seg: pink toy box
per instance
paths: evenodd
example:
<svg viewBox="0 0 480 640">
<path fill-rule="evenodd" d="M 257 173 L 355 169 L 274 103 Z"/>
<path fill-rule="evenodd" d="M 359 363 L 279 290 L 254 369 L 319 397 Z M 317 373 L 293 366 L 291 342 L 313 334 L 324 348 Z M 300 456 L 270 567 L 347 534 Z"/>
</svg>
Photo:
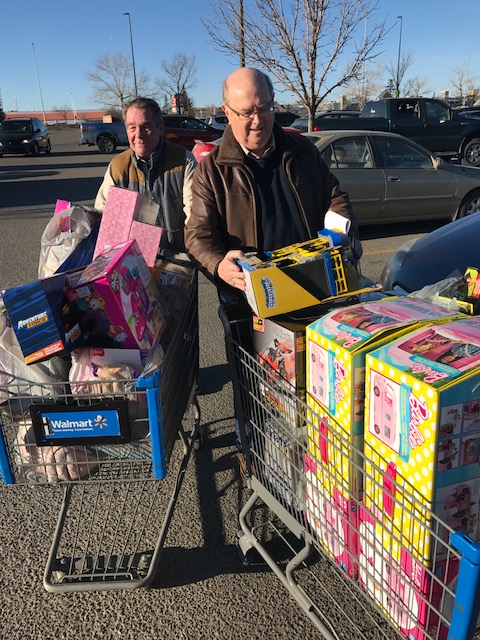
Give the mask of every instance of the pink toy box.
<svg viewBox="0 0 480 640">
<path fill-rule="evenodd" d="M 155 283 L 135 240 L 130 240 L 110 249 L 100 255 L 78 276 L 69 278 L 66 294 L 69 301 L 74 302 L 82 313 L 80 322 L 86 345 L 96 346 L 149 349 L 157 342 L 166 323 L 166 311 L 162 302 L 159 289 Z"/>
<path fill-rule="evenodd" d="M 332 425 L 338 424 L 352 443 L 361 450 L 363 446 L 365 395 L 365 360 L 366 354 L 397 336 L 412 330 L 414 326 L 428 322 L 444 322 L 454 317 L 454 313 L 418 299 L 406 298 L 387 298 L 373 302 L 362 303 L 334 310 L 307 326 L 306 331 L 306 369 L 307 401 L 316 412 L 323 412 L 326 422 L 333 418 Z M 361 477 L 361 468 L 348 464 L 348 457 L 341 481 L 346 490 L 358 496 L 362 488 Z M 314 426 L 309 433 L 310 449 L 314 454 L 318 435 Z M 337 452 L 331 452 L 330 459 L 335 460 L 341 447 L 337 447 Z M 388 402 L 388 395 L 384 394 L 384 402 Z"/>
<path fill-rule="evenodd" d="M 162 231 L 160 227 L 154 226 L 158 213 L 159 206 L 139 193 L 118 187 L 112 186 L 109 190 L 102 217 L 94 254 L 94 258 L 107 249 L 120 243 L 135 238 L 148 267 L 153 268 L 160 244 Z"/>
<path fill-rule="evenodd" d="M 359 581 L 372 598 L 403 635 L 410 640 L 423 640 L 433 637 L 439 640 L 447 640 L 448 628 L 442 624 L 436 611 L 441 611 L 446 618 L 450 620 L 453 606 L 453 599 L 445 588 L 445 585 L 454 590 L 458 574 L 459 562 L 456 556 L 447 559 L 439 553 L 429 571 L 404 548 L 396 554 L 399 560 L 394 558 L 387 548 L 381 546 L 382 537 L 378 535 L 378 521 L 368 509 L 361 504 L 358 515 L 358 534 L 356 541 L 358 552 L 358 573 Z"/>
<path fill-rule="evenodd" d="M 305 504 L 305 516 L 311 531 L 316 535 L 328 554 L 339 564 L 350 577 L 357 577 L 358 571 L 358 545 L 357 502 L 344 497 L 338 489 L 334 486 L 331 498 L 327 498 L 328 491 L 324 485 L 326 479 L 319 470 L 317 463 L 310 455 L 305 454 L 305 483 L 306 487 Z"/>
<path fill-rule="evenodd" d="M 463 318 L 445 324 L 423 327 L 384 346 L 368 355 L 366 361 L 366 393 L 367 397 L 365 427 L 365 508 L 373 517 L 370 523 L 371 535 L 388 551 L 392 566 L 398 568 L 399 582 L 415 579 L 414 584 L 421 594 L 430 588 L 429 602 L 434 596 L 426 570 L 441 572 L 446 552 L 432 534 L 432 512 L 452 529 L 466 533 L 474 541 L 480 541 L 479 524 L 480 478 L 479 458 L 480 432 L 478 389 L 480 382 L 480 317 Z M 449 529 L 441 526 L 440 540 L 448 541 Z M 423 638 L 421 634 L 413 635 L 400 624 L 404 633 L 413 638 Z M 455 578 L 455 569 L 449 568 L 448 580 Z M 418 618 L 422 623 L 422 607 L 418 607 Z"/>
</svg>

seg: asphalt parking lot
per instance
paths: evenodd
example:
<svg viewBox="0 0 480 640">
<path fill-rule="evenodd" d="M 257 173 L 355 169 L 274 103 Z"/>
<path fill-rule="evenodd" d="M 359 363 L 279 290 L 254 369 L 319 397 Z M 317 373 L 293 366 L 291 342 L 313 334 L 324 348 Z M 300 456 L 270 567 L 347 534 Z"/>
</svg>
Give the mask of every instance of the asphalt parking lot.
<svg viewBox="0 0 480 640">
<path fill-rule="evenodd" d="M 204 278 L 200 278 L 200 403 L 202 419 L 203 446 L 193 456 L 186 471 L 184 485 L 177 504 L 153 587 L 147 590 L 89 592 L 49 595 L 42 586 L 42 578 L 62 497 L 61 490 L 53 486 L 31 487 L 0 487 L 1 520 L 0 525 L 0 602 L 1 636 L 13 640 L 129 639 L 134 640 L 265 640 L 313 640 L 321 636 L 283 587 L 272 571 L 256 559 L 249 567 L 243 564 L 237 549 L 238 514 L 249 493 L 240 476 L 233 441 L 233 405 L 230 379 L 225 357 L 222 328 L 218 318 L 215 289 Z M 92 149 L 76 146 L 76 131 L 55 131 L 52 135 L 52 156 L 33 158 L 4 157 L 0 162 L 0 227 L 3 238 L 0 244 L 1 288 L 9 287 L 35 278 L 38 262 L 39 238 L 58 198 L 91 204 L 109 158 Z M 370 232 L 365 269 L 371 277 L 377 277 L 391 249 L 383 236 Z M 173 487 L 174 477 L 166 476 L 164 500 L 159 503 L 158 519 L 162 518 L 162 508 Z M 341 638 L 355 637 L 343 634 L 343 619 L 336 617 L 334 623 Z M 335 585 L 332 575 L 332 593 L 341 593 L 342 586 Z M 319 572 L 328 573 L 328 569 L 319 564 Z M 174 452 L 172 469 L 179 456 Z M 325 611 L 329 616 L 329 606 L 326 600 Z"/>
</svg>

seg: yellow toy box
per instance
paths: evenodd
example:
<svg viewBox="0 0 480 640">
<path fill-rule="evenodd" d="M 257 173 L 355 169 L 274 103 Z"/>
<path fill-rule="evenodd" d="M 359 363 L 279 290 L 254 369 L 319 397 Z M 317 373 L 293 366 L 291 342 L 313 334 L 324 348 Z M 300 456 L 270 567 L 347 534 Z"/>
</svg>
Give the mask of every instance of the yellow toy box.
<svg viewBox="0 0 480 640">
<path fill-rule="evenodd" d="M 391 533 L 383 543 L 392 546 L 393 559 L 397 561 L 398 544 L 392 544 L 392 539 L 398 542 L 422 563 L 431 563 L 430 509 L 453 529 L 463 531 L 475 540 L 479 540 L 480 450 L 480 317 L 465 317 L 448 323 L 423 327 L 367 355 L 366 382 L 365 453 L 366 459 L 365 505 L 383 522 Z M 426 509 L 410 508 L 409 495 L 415 496 Z"/>
<path fill-rule="evenodd" d="M 446 321 L 454 316 L 453 312 L 418 299 L 405 297 L 401 298 L 391 298 L 353 305 L 332 311 L 307 326 L 306 333 L 307 343 L 306 366 L 307 401 L 315 411 L 317 402 L 328 422 L 330 416 L 344 431 L 347 438 L 361 449 L 363 443 L 365 392 L 365 357 L 368 352 L 399 335 L 409 331 L 419 323 Z M 361 468 L 347 468 L 342 471 L 341 481 L 344 487 L 358 497 L 361 490 Z M 309 434 L 310 451 L 315 455 L 318 448 L 317 441 L 319 434 L 314 425 Z"/>
<path fill-rule="evenodd" d="M 303 243 L 299 243 L 273 251 L 260 254 L 249 254 L 242 260 L 237 261 L 245 275 L 247 288 L 246 293 L 247 300 L 254 313 L 259 317 L 266 318 L 313 306 L 325 301 L 334 299 L 353 293 L 375 290 L 380 288 L 362 283 L 362 279 L 353 263 L 350 246 L 334 246 L 330 237 L 322 236 Z"/>
</svg>

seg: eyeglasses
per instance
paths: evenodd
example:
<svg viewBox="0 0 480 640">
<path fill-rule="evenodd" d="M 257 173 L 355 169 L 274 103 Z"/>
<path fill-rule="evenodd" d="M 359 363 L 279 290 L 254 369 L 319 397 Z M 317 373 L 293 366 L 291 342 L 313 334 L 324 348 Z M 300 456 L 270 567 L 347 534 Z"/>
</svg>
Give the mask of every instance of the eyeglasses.
<svg viewBox="0 0 480 640">
<path fill-rule="evenodd" d="M 257 114 L 259 118 L 265 118 L 274 113 L 274 106 L 273 101 L 272 103 L 258 106 L 259 107 L 246 112 L 239 112 L 227 105 L 230 110 L 237 115 L 240 120 L 245 121 L 252 121 Z"/>
</svg>

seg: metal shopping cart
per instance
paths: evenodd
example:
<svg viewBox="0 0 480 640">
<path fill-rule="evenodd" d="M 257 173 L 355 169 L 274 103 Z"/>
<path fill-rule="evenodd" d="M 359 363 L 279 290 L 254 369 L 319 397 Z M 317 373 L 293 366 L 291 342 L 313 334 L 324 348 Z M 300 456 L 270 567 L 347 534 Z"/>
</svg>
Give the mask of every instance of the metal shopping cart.
<svg viewBox="0 0 480 640">
<path fill-rule="evenodd" d="M 189 291 L 185 296 L 184 311 L 166 346 L 162 364 L 149 374 L 134 380 L 106 380 L 99 397 L 96 383 L 82 383 L 80 387 L 71 382 L 60 383 L 31 387 L 23 382 L 9 385 L 0 391 L 8 400 L 1 405 L 0 468 L 4 484 L 55 487 L 64 493 L 44 575 L 44 588 L 51 592 L 146 588 L 153 580 L 192 452 L 200 443 L 200 411 L 196 396 L 199 365 L 198 280 L 195 272 Z M 75 437 L 68 436 L 69 427 L 75 428 Z"/>
<path fill-rule="evenodd" d="M 474 635 L 480 608 L 480 545 L 435 516 L 407 482 L 399 485 L 394 477 L 367 462 L 366 453 L 353 445 L 340 425 L 325 417 L 312 403 L 303 402 L 276 373 L 245 349 L 245 336 L 249 342 L 248 318 L 232 319 L 224 307 L 219 313 L 226 330 L 228 357 L 232 372 L 236 415 L 239 421 L 251 495 L 240 514 L 239 549 L 245 562 L 255 562 L 259 555 L 262 562 L 266 562 L 326 640 L 368 639 L 405 637 L 417 640 L 471 639 Z M 388 500 L 402 506 L 410 521 L 392 527 L 373 506 L 367 507 L 360 491 L 349 491 L 345 476 L 356 476 L 361 487 L 368 481 Z M 407 524 L 418 529 L 418 549 L 406 543 L 401 531 Z M 423 563 L 418 559 L 428 544 L 432 563 Z"/>
</svg>

